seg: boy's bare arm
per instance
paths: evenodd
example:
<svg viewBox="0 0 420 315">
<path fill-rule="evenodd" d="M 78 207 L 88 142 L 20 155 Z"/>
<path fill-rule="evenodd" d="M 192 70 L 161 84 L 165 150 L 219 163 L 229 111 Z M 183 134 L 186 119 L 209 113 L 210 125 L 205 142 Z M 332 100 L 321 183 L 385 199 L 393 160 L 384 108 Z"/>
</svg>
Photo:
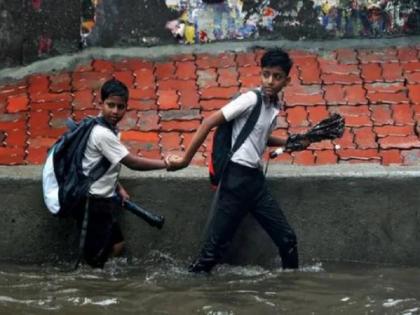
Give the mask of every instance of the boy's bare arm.
<svg viewBox="0 0 420 315">
<path fill-rule="evenodd" d="M 267 142 L 267 146 L 274 147 L 272 146 L 280 147 L 285 146 L 287 140 L 285 139 L 284 139 L 270 135 Z"/>
<path fill-rule="evenodd" d="M 197 151 L 206 138 L 209 133 L 211 129 L 225 122 L 226 122 L 221 110 L 219 110 L 207 118 L 203 120 L 202 124 L 200 126 L 197 130 L 193 137 L 190 145 L 186 150 L 184 157 L 177 159 L 169 159 L 169 164 L 168 170 L 172 170 L 172 171 L 187 167 L 190 163 L 194 155 Z"/>
<path fill-rule="evenodd" d="M 287 139 L 283 139 L 278 137 L 272 136 L 270 136 L 267 142 L 267 146 L 272 147 L 274 146 L 279 147 L 285 147 L 287 143 Z M 310 141 L 309 140 L 305 138 L 300 140 L 301 145 L 305 148 L 309 146 L 310 145 Z"/>
<path fill-rule="evenodd" d="M 140 157 L 134 154 L 130 153 L 128 155 L 124 157 L 121 161 L 122 164 L 129 168 L 133 170 L 144 170 L 142 171 L 152 170 L 165 169 L 167 168 L 167 164 L 166 160 L 152 159 Z"/>
</svg>

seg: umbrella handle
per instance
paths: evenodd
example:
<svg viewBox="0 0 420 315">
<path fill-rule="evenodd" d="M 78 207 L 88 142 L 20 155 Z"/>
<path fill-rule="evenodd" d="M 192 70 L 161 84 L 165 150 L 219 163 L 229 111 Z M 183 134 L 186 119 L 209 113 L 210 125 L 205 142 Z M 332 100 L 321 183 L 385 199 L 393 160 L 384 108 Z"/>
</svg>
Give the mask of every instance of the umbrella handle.
<svg viewBox="0 0 420 315">
<path fill-rule="evenodd" d="M 280 147 L 278 148 L 273 151 L 271 151 L 269 155 L 270 159 L 273 159 L 284 153 L 285 149 L 284 147 Z"/>
<path fill-rule="evenodd" d="M 160 215 L 154 213 L 145 209 L 131 201 L 127 200 L 125 200 L 123 204 L 123 207 L 131 212 L 145 221 L 150 225 L 159 229 L 161 229 L 162 228 L 165 221 L 164 217 Z M 117 194 L 116 193 L 113 197 L 113 201 L 121 205 L 122 201 L 121 197 Z"/>
</svg>

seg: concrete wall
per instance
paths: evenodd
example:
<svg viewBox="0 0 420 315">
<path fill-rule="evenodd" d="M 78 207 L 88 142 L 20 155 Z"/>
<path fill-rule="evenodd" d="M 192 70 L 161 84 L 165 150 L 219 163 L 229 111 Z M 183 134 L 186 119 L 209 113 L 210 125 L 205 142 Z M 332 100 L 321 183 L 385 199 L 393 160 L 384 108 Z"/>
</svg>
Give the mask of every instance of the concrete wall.
<svg viewBox="0 0 420 315">
<path fill-rule="evenodd" d="M 26 64 L 39 59 L 74 52 L 83 47 L 108 47 L 151 46 L 165 44 L 195 44 L 226 40 L 253 40 L 257 38 L 283 40 L 308 40 L 354 38 L 369 38 L 373 39 L 420 34 L 420 9 L 418 0 L 353 0 L 289 0 L 285 1 L 275 0 L 254 1 L 250 0 L 223 0 L 216 4 L 210 4 L 204 0 L 67 0 L 64 5 L 52 0 L 28 0 L 22 1 L 0 0 L 0 68 L 11 66 Z"/>
<path fill-rule="evenodd" d="M 0 68 L 17 65 L 27 64 L 35 60 L 44 58 L 78 51 L 80 42 L 80 0 L 67 0 L 64 4 L 51 0 L 16 1 L 12 0 L 0 0 Z"/>
<path fill-rule="evenodd" d="M 383 167 L 376 165 L 339 165 L 332 167 L 296 167 L 276 166 L 271 169 L 269 179 L 272 189 L 297 233 L 302 261 L 308 263 L 321 260 L 356 261 L 405 265 L 417 265 L 420 260 L 420 216 L 418 188 L 420 184 L 420 173 L 419 169 Z M 206 222 L 211 196 L 206 171 L 202 168 L 191 168 L 177 173 L 155 172 L 123 172 L 122 181 L 138 203 L 165 216 L 166 222 L 162 231 L 152 228 L 130 213 L 124 212 L 121 219 L 130 255 L 141 258 L 155 250 L 169 254 L 174 258 L 186 261 L 195 256 L 198 250 L 203 228 Z M 0 225 L 0 261 L 25 263 L 46 262 L 75 258 L 78 237 L 74 224 L 70 221 L 55 218 L 48 214 L 42 203 L 40 176 L 41 169 L 37 167 L 1 167 L 0 172 L 0 211 L 2 218 Z M 259 264 L 269 267 L 278 260 L 276 250 L 270 240 L 250 216 L 243 223 L 226 258 L 228 262 L 236 264 Z"/>
<path fill-rule="evenodd" d="M 21 64 L 22 60 L 22 52 L 24 33 L 24 20 L 21 15 L 22 9 L 21 3 L 13 1 L 0 0 L 0 67 L 16 64 Z"/>
</svg>

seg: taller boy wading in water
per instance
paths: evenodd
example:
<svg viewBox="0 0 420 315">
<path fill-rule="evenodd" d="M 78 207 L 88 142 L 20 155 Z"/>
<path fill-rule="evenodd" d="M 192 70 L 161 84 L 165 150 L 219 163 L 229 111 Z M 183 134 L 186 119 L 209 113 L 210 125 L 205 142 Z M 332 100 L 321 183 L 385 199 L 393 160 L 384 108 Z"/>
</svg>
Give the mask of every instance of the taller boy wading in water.
<svg viewBox="0 0 420 315">
<path fill-rule="evenodd" d="M 203 246 L 197 259 L 188 269 L 192 272 L 209 272 L 220 260 L 224 250 L 232 239 L 236 230 L 244 216 L 249 212 L 255 217 L 277 246 L 282 260 L 283 268 L 294 269 L 298 268 L 298 253 L 296 236 L 279 206 L 268 189 L 262 169 L 262 156 L 267 146 L 285 146 L 286 140 L 271 135 L 276 125 L 276 120 L 280 109 L 278 94 L 290 81 L 289 73 L 292 66 L 292 62 L 287 53 L 280 49 L 274 49 L 266 52 L 261 59 L 261 75 L 262 85 L 260 89 L 263 101 L 260 114 L 255 126 L 246 140 L 233 155 L 224 172 L 219 189 L 219 196 L 205 239 Z M 174 157 L 168 170 L 175 170 L 187 167 L 198 149 L 207 136 L 211 129 L 228 121 L 234 121 L 232 135 L 233 144 L 257 102 L 257 95 L 252 90 L 244 93 L 204 120 L 194 136 L 190 145 L 182 158 Z"/>
</svg>

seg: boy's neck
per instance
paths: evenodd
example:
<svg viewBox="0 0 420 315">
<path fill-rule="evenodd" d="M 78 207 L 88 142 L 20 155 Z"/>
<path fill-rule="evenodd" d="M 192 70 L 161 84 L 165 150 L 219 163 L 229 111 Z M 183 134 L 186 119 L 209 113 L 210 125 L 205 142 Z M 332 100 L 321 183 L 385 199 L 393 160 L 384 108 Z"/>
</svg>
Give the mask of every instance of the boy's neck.
<svg viewBox="0 0 420 315">
<path fill-rule="evenodd" d="M 114 125 L 110 123 L 104 119 L 103 115 L 99 114 L 98 117 L 98 118 L 102 123 L 103 124 L 105 125 L 115 133 L 118 133 L 118 129 L 117 125 Z"/>
<path fill-rule="evenodd" d="M 269 104 L 277 104 L 275 105 L 279 104 L 279 98 L 277 94 L 275 95 L 270 95 L 272 96 L 266 95 L 263 93 L 262 94 L 262 98 L 263 96 L 264 103 Z"/>
</svg>

